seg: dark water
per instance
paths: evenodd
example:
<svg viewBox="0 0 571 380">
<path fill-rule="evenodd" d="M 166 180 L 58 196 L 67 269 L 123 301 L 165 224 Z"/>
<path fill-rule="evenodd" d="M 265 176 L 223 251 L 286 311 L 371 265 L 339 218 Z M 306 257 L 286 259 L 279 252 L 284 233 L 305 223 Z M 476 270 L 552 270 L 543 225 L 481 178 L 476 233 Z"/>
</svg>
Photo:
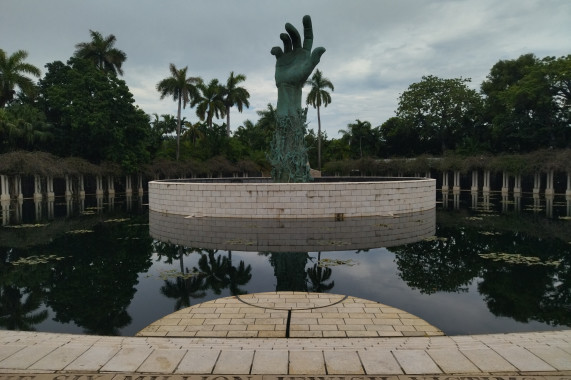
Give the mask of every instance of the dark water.
<svg viewBox="0 0 571 380">
<path fill-rule="evenodd" d="M 179 308 L 234 294 L 282 290 L 331 292 L 365 298 L 406 310 L 441 328 L 447 335 L 561 329 L 571 327 L 571 219 L 571 201 L 562 196 L 534 198 L 528 193 L 519 199 L 493 194 L 487 199 L 481 194 L 473 199 L 468 191 L 455 198 L 451 193 L 443 203 L 440 193 L 436 211 L 403 217 L 296 224 L 285 221 L 254 222 L 215 220 L 194 220 L 149 213 L 144 200 L 117 197 L 112 202 L 88 197 L 83 204 L 69 204 L 63 199 L 35 204 L 29 200 L 3 208 L 3 225 L 0 229 L 0 328 L 76 333 L 132 335 L 150 323 Z"/>
</svg>

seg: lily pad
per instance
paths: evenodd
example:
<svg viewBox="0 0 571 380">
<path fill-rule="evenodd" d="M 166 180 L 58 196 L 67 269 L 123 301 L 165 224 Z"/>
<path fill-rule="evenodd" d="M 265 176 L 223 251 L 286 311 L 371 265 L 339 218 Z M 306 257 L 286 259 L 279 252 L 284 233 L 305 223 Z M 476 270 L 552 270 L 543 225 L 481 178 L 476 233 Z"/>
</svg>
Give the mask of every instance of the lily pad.
<svg viewBox="0 0 571 380">
<path fill-rule="evenodd" d="M 482 235 L 489 236 L 497 236 L 502 234 L 500 232 L 484 231 L 479 231 L 478 233 Z"/>
<path fill-rule="evenodd" d="M 357 265 L 358 263 L 351 259 L 346 260 L 334 259 L 325 258 L 320 260 L 317 265 L 322 268 L 328 268 L 328 267 L 344 265 L 351 266 Z"/>
<path fill-rule="evenodd" d="M 518 264 L 531 266 L 532 265 L 555 266 L 559 266 L 563 260 L 552 260 L 542 261 L 539 257 L 531 256 L 524 256 L 520 254 L 500 253 L 488 253 L 486 254 L 479 254 L 480 257 L 494 261 L 502 261 L 506 263 L 513 264 Z"/>
<path fill-rule="evenodd" d="M 128 221 L 131 219 L 129 218 L 118 218 L 116 219 L 110 219 L 103 221 L 106 223 L 119 223 L 123 222 Z"/>
<path fill-rule="evenodd" d="M 81 234 L 92 233 L 95 231 L 91 230 L 79 229 L 77 230 L 73 230 L 65 232 L 68 234 Z"/>
<path fill-rule="evenodd" d="M 160 271 L 159 276 L 162 280 L 177 279 L 175 278 L 188 279 L 202 274 L 199 272 L 192 272 L 182 273 L 178 270 L 174 269 Z"/>
<path fill-rule="evenodd" d="M 43 264 L 47 263 L 51 261 L 59 261 L 64 259 L 64 257 L 57 256 L 52 254 L 53 255 L 39 256 L 31 256 L 23 258 L 21 258 L 13 262 L 12 261 L 12 265 L 18 266 L 21 265 L 32 265 Z"/>
<path fill-rule="evenodd" d="M 441 241 L 445 242 L 448 241 L 448 238 L 443 237 L 431 236 L 426 238 L 425 238 L 422 240 L 427 242 L 436 241 Z"/>
<path fill-rule="evenodd" d="M 23 224 L 19 225 L 8 225 L 3 227 L 8 228 L 12 228 L 16 229 L 27 228 L 38 228 L 47 226 L 50 224 Z"/>
</svg>

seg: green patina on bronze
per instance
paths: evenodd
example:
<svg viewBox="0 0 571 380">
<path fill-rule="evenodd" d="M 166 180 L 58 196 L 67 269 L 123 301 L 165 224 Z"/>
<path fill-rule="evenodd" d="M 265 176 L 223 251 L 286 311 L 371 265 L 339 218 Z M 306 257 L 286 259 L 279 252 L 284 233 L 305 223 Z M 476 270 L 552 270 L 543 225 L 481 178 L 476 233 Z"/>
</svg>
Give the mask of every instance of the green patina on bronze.
<svg viewBox="0 0 571 380">
<path fill-rule="evenodd" d="M 280 38 L 283 42 L 284 48 L 273 47 L 270 53 L 276 57 L 275 79 L 278 92 L 276 130 L 270 148 L 268 158 L 272 166 L 272 178 L 277 182 L 306 182 L 311 180 L 307 155 L 304 139 L 306 128 L 306 117 L 307 109 L 302 109 L 301 105 L 302 95 L 302 88 L 307 79 L 320 60 L 326 48 L 318 47 L 312 51 L 313 39 L 313 30 L 310 16 L 306 15 L 303 19 L 304 35 L 303 44 L 300 35 L 293 25 L 286 23 L 285 28 L 287 32 L 280 34 Z"/>
</svg>

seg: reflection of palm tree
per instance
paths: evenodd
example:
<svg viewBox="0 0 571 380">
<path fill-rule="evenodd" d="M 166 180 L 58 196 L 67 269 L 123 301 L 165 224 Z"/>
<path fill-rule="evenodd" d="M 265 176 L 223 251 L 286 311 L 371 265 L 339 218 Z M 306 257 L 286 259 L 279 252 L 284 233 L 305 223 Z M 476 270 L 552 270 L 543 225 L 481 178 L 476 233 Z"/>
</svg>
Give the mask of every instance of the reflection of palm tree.
<svg viewBox="0 0 571 380">
<path fill-rule="evenodd" d="M 313 292 L 325 292 L 332 289 L 334 286 L 334 280 L 327 284 L 324 282 L 330 279 L 332 272 L 331 268 L 320 267 L 317 263 L 311 268 L 307 268 L 307 275 L 311 283 L 311 287 L 308 288 L 308 291 Z"/>
<path fill-rule="evenodd" d="M 31 313 L 39 308 L 42 302 L 41 296 L 38 293 L 32 292 L 28 294 L 26 299 L 22 304 L 21 300 L 23 296 L 19 288 L 12 286 L 6 286 L 1 289 L 0 296 L 0 326 L 4 327 L 9 330 L 15 330 L 36 331 L 33 326 L 44 321 L 48 316 L 47 310 L 35 313 Z"/>
<path fill-rule="evenodd" d="M 201 275 L 198 274 L 189 278 L 176 277 L 176 281 L 165 280 L 165 284 L 160 289 L 161 293 L 166 297 L 176 299 L 175 310 L 179 310 L 183 308 L 191 306 L 190 298 L 203 298 L 206 294 L 202 289 L 204 284 L 203 283 Z M 188 268 L 187 273 L 188 275 Z"/>
<path fill-rule="evenodd" d="M 228 268 L 228 258 L 219 255 L 215 257 L 216 250 L 205 250 L 208 254 L 202 254 L 198 262 L 198 268 L 194 268 L 194 272 L 201 272 L 204 276 L 204 288 L 211 288 L 216 294 L 220 294 L 222 289 L 223 289 L 229 284 L 226 275 Z"/>
<path fill-rule="evenodd" d="M 179 260 L 181 274 L 184 274 L 184 261 L 183 263 L 184 256 L 197 251 L 195 248 L 189 248 L 174 244 L 170 243 L 166 243 L 158 241 L 154 241 L 152 244 L 155 252 L 158 256 L 157 261 L 161 261 L 164 256 L 164 263 L 168 264 L 172 264 L 174 260 Z"/>
<path fill-rule="evenodd" d="M 247 292 L 239 288 L 240 285 L 244 285 L 248 283 L 252 277 L 251 272 L 251 265 L 245 266 L 244 260 L 240 262 L 237 268 L 230 264 L 228 268 L 228 284 L 231 294 L 234 295 L 246 294 Z"/>
</svg>

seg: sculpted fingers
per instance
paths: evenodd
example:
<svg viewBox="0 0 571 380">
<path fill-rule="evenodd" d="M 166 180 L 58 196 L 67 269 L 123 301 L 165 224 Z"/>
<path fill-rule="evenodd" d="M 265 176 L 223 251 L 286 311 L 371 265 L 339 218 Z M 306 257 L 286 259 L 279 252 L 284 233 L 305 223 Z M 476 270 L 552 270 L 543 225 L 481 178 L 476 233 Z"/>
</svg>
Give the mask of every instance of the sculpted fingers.
<svg viewBox="0 0 571 380">
<path fill-rule="evenodd" d="M 285 33 L 281 33 L 280 35 L 280 39 L 283 41 L 284 47 L 284 52 L 287 53 L 293 50 L 292 47 L 292 43 L 291 39 L 289 35 Z"/>
<path fill-rule="evenodd" d="M 313 42 L 313 34 L 311 16 L 307 15 L 303 17 L 304 35 L 303 48 L 306 50 L 311 51 L 312 46 Z"/>
<path fill-rule="evenodd" d="M 320 59 L 323 54 L 326 50 L 326 49 L 322 47 L 318 47 L 312 52 L 311 57 L 311 61 L 314 66 L 316 66 L 320 61 Z"/>
<path fill-rule="evenodd" d="M 292 24 L 288 23 L 286 23 L 285 28 L 289 35 L 290 36 L 293 47 L 295 49 L 301 48 L 301 39 L 300 35 L 298 31 Z"/>
<path fill-rule="evenodd" d="M 271 54 L 273 55 L 278 59 L 284 54 L 282 48 L 276 46 L 271 49 Z"/>
</svg>

